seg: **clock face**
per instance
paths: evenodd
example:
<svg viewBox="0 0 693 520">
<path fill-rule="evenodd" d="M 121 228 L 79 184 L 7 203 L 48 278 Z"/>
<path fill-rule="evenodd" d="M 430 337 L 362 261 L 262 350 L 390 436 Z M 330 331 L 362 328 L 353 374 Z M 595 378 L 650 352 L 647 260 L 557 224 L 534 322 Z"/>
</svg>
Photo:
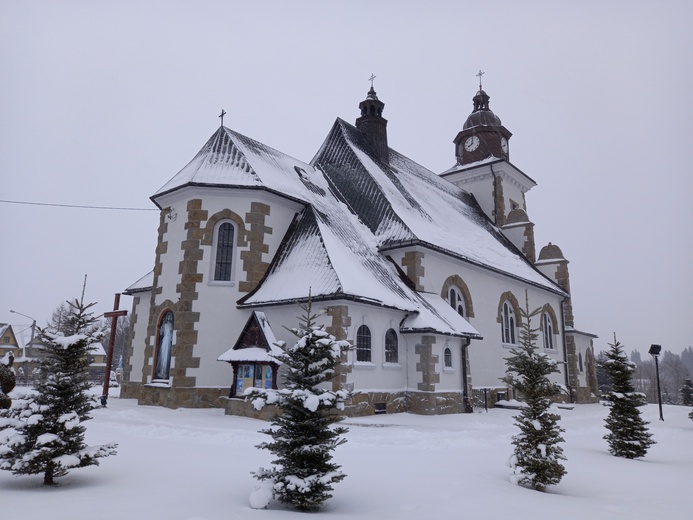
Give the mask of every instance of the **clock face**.
<svg viewBox="0 0 693 520">
<path fill-rule="evenodd" d="M 501 138 L 501 149 L 503 153 L 507 154 L 508 152 L 508 142 L 506 138 Z"/>
<path fill-rule="evenodd" d="M 476 136 L 471 136 L 465 141 L 464 146 L 466 151 L 471 152 L 477 149 L 480 143 L 479 138 Z"/>
</svg>

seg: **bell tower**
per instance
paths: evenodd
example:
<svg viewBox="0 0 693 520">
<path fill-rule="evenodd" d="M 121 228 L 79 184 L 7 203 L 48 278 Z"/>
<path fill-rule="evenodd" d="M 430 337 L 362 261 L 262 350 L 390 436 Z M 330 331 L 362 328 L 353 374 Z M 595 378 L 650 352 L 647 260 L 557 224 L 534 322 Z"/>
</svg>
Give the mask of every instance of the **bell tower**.
<svg viewBox="0 0 693 520">
<path fill-rule="evenodd" d="M 493 113 L 489 107 L 490 96 L 482 89 L 481 77 L 484 73 L 479 70 L 479 89 L 473 99 L 473 111 L 466 120 L 461 131 L 457 135 L 454 140 L 457 165 L 464 165 L 476 162 L 492 157 L 509 161 L 509 140 L 512 134 L 502 125 L 500 118 Z"/>
<path fill-rule="evenodd" d="M 488 217 L 525 256 L 531 262 L 535 262 L 535 250 L 533 225 L 528 216 L 525 195 L 536 183 L 509 161 L 509 140 L 512 134 L 503 126 L 499 117 L 493 113 L 489 107 L 490 96 L 483 90 L 480 78 L 479 88 L 473 99 L 473 110 L 466 119 L 462 129 L 454 139 L 456 163 L 453 167 L 442 173 L 442 177 L 473 195 L 481 208 Z M 476 75 L 481 78 L 483 71 Z"/>
<path fill-rule="evenodd" d="M 377 95 L 373 87 L 373 81 L 376 76 L 372 74 L 369 79 L 371 82 L 371 87 L 367 94 L 367 98 L 359 104 L 361 115 L 355 122 L 355 126 L 365 134 L 371 145 L 372 150 L 378 159 L 385 163 L 389 163 L 389 151 L 387 139 L 387 120 L 382 115 L 384 103 L 378 99 Z"/>
</svg>

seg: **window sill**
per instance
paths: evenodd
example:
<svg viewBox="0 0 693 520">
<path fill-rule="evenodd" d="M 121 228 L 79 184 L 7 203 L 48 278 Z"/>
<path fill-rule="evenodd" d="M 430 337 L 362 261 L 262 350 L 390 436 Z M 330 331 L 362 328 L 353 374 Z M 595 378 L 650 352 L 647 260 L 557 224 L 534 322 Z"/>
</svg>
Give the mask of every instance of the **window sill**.
<svg viewBox="0 0 693 520">
<path fill-rule="evenodd" d="M 502 347 L 508 349 L 512 349 L 519 348 L 519 346 L 518 344 L 504 343 L 503 341 L 502 346 Z"/>
<path fill-rule="evenodd" d="M 160 380 L 155 380 L 150 383 L 148 383 L 144 385 L 145 387 L 156 388 L 172 388 L 172 384 L 168 381 Z"/>
<path fill-rule="evenodd" d="M 217 281 L 211 280 L 207 282 L 207 285 L 212 286 L 232 287 L 235 286 L 235 280 L 231 281 Z"/>
<path fill-rule="evenodd" d="M 398 363 L 386 362 L 382 365 L 383 370 L 384 369 L 391 370 L 398 370 L 402 369 L 402 365 Z"/>
<path fill-rule="evenodd" d="M 354 368 L 365 369 L 375 369 L 376 365 L 375 364 L 371 362 L 356 361 L 352 364 Z"/>
<path fill-rule="evenodd" d="M 443 367 L 443 371 L 446 373 L 454 373 L 457 371 L 452 367 Z"/>
</svg>

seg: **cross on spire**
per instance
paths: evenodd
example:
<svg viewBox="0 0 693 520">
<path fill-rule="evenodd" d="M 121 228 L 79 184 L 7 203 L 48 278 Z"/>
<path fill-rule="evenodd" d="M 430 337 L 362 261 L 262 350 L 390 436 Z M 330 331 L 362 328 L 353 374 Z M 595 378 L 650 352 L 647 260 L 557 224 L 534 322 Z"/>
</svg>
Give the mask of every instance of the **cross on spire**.
<svg viewBox="0 0 693 520">
<path fill-rule="evenodd" d="M 369 79 L 369 80 L 371 83 L 371 89 L 373 89 L 373 85 L 374 79 L 377 77 L 372 73 Z"/>
<path fill-rule="evenodd" d="M 221 114 L 218 116 L 221 120 L 221 125 L 223 128 L 223 123 L 224 117 L 226 114 L 225 110 L 223 109 L 222 108 Z"/>
<path fill-rule="evenodd" d="M 480 69 L 476 76 L 479 77 L 479 89 L 482 90 L 482 77 L 485 73 Z"/>
</svg>

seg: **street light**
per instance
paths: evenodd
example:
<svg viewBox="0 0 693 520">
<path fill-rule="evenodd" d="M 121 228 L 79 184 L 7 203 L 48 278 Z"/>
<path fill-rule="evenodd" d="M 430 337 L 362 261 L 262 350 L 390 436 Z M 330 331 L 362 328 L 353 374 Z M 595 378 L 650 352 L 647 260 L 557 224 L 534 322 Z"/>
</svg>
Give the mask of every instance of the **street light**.
<svg viewBox="0 0 693 520">
<path fill-rule="evenodd" d="M 662 404 L 661 391 L 659 371 L 658 362 L 658 358 L 660 354 L 661 350 L 661 345 L 652 344 L 650 348 L 648 353 L 654 357 L 655 361 L 657 382 L 657 388 L 659 407 L 660 420 L 663 421 L 663 415 Z"/>
<path fill-rule="evenodd" d="M 30 351 L 30 355 L 33 355 L 33 352 L 31 350 L 33 346 L 33 342 L 35 333 L 36 323 L 36 319 L 27 315 L 21 313 L 13 310 L 8 311 L 11 313 L 17 314 L 32 320 L 31 331 L 31 336 L 29 344 Z M 26 357 L 26 352 L 24 352 L 24 357 Z"/>
</svg>

